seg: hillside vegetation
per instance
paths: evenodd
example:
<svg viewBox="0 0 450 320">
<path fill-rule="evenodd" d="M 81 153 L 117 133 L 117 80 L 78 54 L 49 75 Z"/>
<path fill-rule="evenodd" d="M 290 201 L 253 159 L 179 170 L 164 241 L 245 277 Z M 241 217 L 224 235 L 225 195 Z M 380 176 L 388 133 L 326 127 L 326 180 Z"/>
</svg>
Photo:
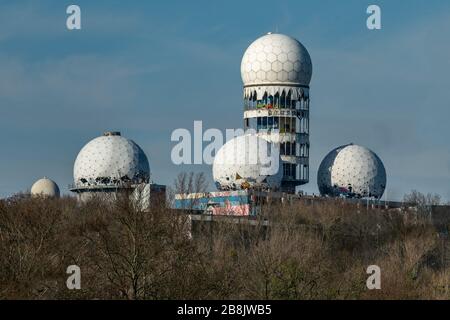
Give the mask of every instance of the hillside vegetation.
<svg viewBox="0 0 450 320">
<path fill-rule="evenodd" d="M 449 283 L 450 275 L 448 242 L 430 221 L 427 214 L 418 209 L 400 212 L 360 207 L 340 201 L 305 202 L 301 200 L 282 205 L 265 205 L 255 225 L 230 223 L 225 220 L 216 221 L 211 225 L 199 226 L 194 234 L 190 233 L 191 222 L 185 213 L 168 209 L 164 203 L 153 204 L 151 211 L 143 211 L 131 204 L 126 195 L 113 202 L 96 199 L 80 205 L 73 198 L 53 199 L 17 197 L 0 202 L 0 299 L 302 299 L 450 299 Z M 368 276 L 366 270 L 369 265 L 378 265 L 381 269 L 381 290 L 367 290 L 366 283 Z M 74 264 L 81 268 L 81 290 L 68 290 L 66 268 Z M 264 220 L 269 220 L 270 227 L 264 226 Z"/>
</svg>

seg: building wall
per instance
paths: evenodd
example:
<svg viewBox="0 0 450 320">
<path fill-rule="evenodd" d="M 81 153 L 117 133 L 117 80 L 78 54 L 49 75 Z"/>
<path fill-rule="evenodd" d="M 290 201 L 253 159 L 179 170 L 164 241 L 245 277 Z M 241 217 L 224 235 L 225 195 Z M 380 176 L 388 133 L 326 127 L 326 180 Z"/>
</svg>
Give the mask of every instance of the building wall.
<svg viewBox="0 0 450 320">
<path fill-rule="evenodd" d="M 267 202 L 271 199 L 275 199 L 281 202 L 285 195 L 282 193 L 268 192 L 248 190 L 240 190 L 238 191 L 230 191 L 203 193 L 181 194 L 175 195 L 175 200 L 173 206 L 174 209 L 184 210 L 213 215 L 222 216 L 256 216 L 259 212 L 260 204 Z"/>
</svg>

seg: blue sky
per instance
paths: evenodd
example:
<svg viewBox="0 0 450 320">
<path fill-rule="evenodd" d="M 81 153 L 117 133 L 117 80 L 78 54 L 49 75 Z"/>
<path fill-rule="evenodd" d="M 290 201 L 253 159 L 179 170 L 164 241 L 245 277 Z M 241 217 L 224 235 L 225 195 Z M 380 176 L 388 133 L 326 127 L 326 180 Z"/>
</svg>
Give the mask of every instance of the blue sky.
<svg viewBox="0 0 450 320">
<path fill-rule="evenodd" d="M 385 163 L 388 176 L 388 198 L 399 199 L 412 189 L 438 193 L 450 201 L 450 91 L 448 87 L 450 68 L 450 1 L 384 1 L 159 1 L 2 1 L 0 8 L 0 198 L 28 189 L 35 180 L 43 176 L 52 177 L 67 194 L 67 186 L 72 180 L 72 168 L 77 153 L 85 143 L 107 130 L 118 130 L 141 145 L 149 158 L 154 181 L 171 185 L 178 171 L 203 171 L 211 178 L 211 168 L 207 166 L 175 166 L 170 162 L 171 134 L 175 128 L 193 129 L 193 120 L 203 120 L 205 128 L 233 128 L 242 126 L 242 83 L 240 77 L 240 60 L 247 46 L 258 37 L 270 31 L 276 31 L 296 37 L 307 47 L 313 60 L 314 72 L 311 87 L 311 180 L 304 190 L 317 193 L 316 172 L 322 158 L 336 146 L 352 142 L 366 146 L 375 151 Z M 82 10 L 82 31 L 68 31 L 65 26 L 67 5 L 78 4 Z M 366 7 L 377 3 L 382 9 L 382 31 L 369 31 L 366 27 Z"/>
</svg>

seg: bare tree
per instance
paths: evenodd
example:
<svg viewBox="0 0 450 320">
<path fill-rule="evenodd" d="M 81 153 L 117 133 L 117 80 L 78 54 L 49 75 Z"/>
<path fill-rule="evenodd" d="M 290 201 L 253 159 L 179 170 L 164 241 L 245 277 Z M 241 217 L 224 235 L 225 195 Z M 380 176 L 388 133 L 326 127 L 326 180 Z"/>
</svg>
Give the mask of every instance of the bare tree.
<svg viewBox="0 0 450 320">
<path fill-rule="evenodd" d="M 404 202 L 421 207 L 433 206 L 442 204 L 441 203 L 441 196 L 437 194 L 433 194 L 429 193 L 428 194 L 424 194 L 416 190 L 412 190 L 411 193 L 405 195 L 404 198 Z"/>
<path fill-rule="evenodd" d="M 437 194 L 433 194 L 429 193 L 428 194 L 424 194 L 414 189 L 411 193 L 404 195 L 404 202 L 412 206 L 416 207 L 418 214 L 425 216 L 432 220 L 432 214 L 433 206 L 441 205 L 441 196 Z"/>
<path fill-rule="evenodd" d="M 312 201 L 303 198 L 281 203 L 276 201 L 261 201 L 260 216 L 238 219 L 227 216 L 197 227 L 193 238 L 188 237 L 186 231 L 187 211 L 169 209 L 163 201 L 150 203 L 150 207 L 137 205 L 128 192 L 123 192 L 112 198 L 96 197 L 79 204 L 72 198 L 57 199 L 17 197 L 0 202 L 0 298 L 9 299 L 277 299 L 449 299 L 448 280 L 448 241 L 438 235 L 435 225 L 411 207 L 401 211 L 378 209 L 362 210 L 359 206 L 342 200 L 316 199 Z M 368 291 L 365 284 L 367 278 L 366 267 L 373 264 L 381 266 L 383 274 L 383 290 Z M 66 286 L 66 268 L 73 264 L 80 266 L 82 273 L 81 290 L 68 290 Z M 179 178 L 180 185 L 187 191 L 202 187 L 203 183 L 186 175 Z M 437 203 L 436 198 L 416 197 L 428 204 Z"/>
</svg>

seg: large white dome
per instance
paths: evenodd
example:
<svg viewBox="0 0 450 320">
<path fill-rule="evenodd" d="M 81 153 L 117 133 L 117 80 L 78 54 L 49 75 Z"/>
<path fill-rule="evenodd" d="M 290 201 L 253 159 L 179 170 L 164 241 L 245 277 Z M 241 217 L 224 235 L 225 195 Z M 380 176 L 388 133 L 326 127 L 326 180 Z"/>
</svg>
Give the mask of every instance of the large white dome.
<svg viewBox="0 0 450 320">
<path fill-rule="evenodd" d="M 219 190 L 236 190 L 254 188 L 269 189 L 276 190 L 280 188 L 282 178 L 281 161 L 279 151 L 274 145 L 255 135 L 243 135 L 230 140 L 217 152 L 213 165 L 213 175 L 216 185 Z"/>
<path fill-rule="evenodd" d="M 74 180 L 75 188 L 85 187 L 106 186 L 118 186 L 126 184 L 133 184 L 148 183 L 150 178 L 150 172 L 149 163 L 147 157 L 141 148 L 133 141 L 120 136 L 120 133 L 112 132 L 108 132 L 102 136 L 94 139 L 84 146 L 77 156 L 74 167 Z"/>
<path fill-rule="evenodd" d="M 370 150 L 361 146 L 351 144 L 336 148 L 326 156 L 320 165 L 317 178 L 319 190 L 322 195 L 337 196 L 340 194 L 352 194 L 357 197 L 364 197 L 368 196 L 377 198 L 381 198 L 384 192 L 386 185 L 386 173 L 384 165 L 378 156 Z"/>
<path fill-rule="evenodd" d="M 310 56 L 307 50 L 300 42 L 293 38 L 282 34 L 275 34 L 269 33 L 253 42 L 246 51 L 241 62 L 241 75 L 245 86 L 254 85 L 274 85 L 278 84 L 283 85 L 292 85 L 309 86 L 312 75 L 312 64 Z"/>
<path fill-rule="evenodd" d="M 58 198 L 60 195 L 60 190 L 57 184 L 53 181 L 47 178 L 43 178 L 35 182 L 31 188 L 31 195 L 33 196 L 54 197 Z"/>
</svg>

